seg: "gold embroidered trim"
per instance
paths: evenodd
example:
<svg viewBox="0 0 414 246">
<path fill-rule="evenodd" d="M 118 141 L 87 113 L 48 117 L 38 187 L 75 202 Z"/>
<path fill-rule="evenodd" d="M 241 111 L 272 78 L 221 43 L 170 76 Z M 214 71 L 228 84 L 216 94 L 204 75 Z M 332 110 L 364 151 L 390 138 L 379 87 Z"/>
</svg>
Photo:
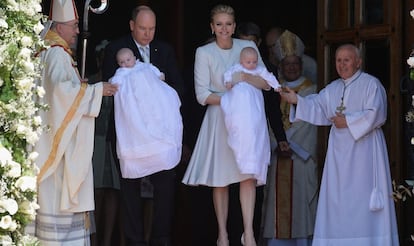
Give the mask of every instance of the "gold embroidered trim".
<svg viewBox="0 0 414 246">
<path fill-rule="evenodd" d="M 277 164 L 276 176 L 275 189 L 276 192 L 275 197 L 276 201 L 275 212 L 275 238 L 282 239 L 291 239 L 292 221 L 292 205 L 293 193 L 292 195 L 293 187 L 293 160 L 290 158 L 278 157 Z"/>
<path fill-rule="evenodd" d="M 88 85 L 87 83 L 81 83 L 81 85 L 80 89 L 69 110 L 65 116 L 63 121 L 61 125 L 57 131 L 53 139 L 52 146 L 52 148 L 49 154 L 48 158 L 42 167 L 37 177 L 37 183 L 39 184 L 43 176 L 50 167 L 55 160 L 58 148 L 64 132 L 66 129 L 70 121 L 72 120 L 75 113 L 78 108 L 83 97 L 85 95 L 86 89 Z"/>
</svg>

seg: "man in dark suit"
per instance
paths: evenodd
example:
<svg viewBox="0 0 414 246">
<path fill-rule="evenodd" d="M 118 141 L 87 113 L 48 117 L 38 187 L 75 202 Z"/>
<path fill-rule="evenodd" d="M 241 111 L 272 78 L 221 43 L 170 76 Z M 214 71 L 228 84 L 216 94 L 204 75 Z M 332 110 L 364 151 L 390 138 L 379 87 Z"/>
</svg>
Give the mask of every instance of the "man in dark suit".
<svg viewBox="0 0 414 246">
<path fill-rule="evenodd" d="M 130 25 L 131 34 L 123 37 L 110 43 L 105 50 L 102 73 L 103 80 L 107 80 L 113 76 L 118 66 L 116 59 L 116 54 L 119 49 L 127 47 L 134 51 L 135 56 L 143 62 L 150 62 L 160 70 L 165 76 L 165 81 L 174 88 L 181 94 L 183 89 L 183 81 L 177 65 L 173 48 L 168 44 L 158 40 L 154 40 L 154 36 L 156 27 L 156 16 L 152 9 L 147 6 L 138 6 L 132 12 L 132 17 L 129 23 Z M 148 176 L 147 176 L 153 187 L 153 211 L 151 232 L 149 246 L 167 246 L 172 245 L 171 240 L 172 225 L 174 209 L 175 177 L 175 173 L 174 169 L 158 171 Z M 123 211 L 122 219 L 126 245 L 130 246 L 147 245 L 144 232 L 143 199 L 140 195 L 141 193 L 141 182 L 142 178 L 132 179 L 125 179 L 121 177 L 121 194 Z M 113 125 L 114 121 L 113 114 L 108 120 Z M 112 130 L 112 141 L 115 141 L 115 131 Z M 108 127 L 113 130 L 115 127 Z"/>
</svg>

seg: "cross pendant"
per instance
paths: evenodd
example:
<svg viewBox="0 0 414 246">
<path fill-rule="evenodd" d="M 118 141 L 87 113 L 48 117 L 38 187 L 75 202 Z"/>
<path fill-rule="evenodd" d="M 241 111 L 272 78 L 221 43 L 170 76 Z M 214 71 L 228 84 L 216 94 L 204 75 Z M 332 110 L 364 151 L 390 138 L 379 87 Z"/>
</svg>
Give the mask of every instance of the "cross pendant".
<svg viewBox="0 0 414 246">
<path fill-rule="evenodd" d="M 343 112 L 346 108 L 343 103 L 343 100 L 341 100 L 341 102 L 340 107 L 339 105 L 336 109 L 339 113 L 343 113 Z"/>
</svg>

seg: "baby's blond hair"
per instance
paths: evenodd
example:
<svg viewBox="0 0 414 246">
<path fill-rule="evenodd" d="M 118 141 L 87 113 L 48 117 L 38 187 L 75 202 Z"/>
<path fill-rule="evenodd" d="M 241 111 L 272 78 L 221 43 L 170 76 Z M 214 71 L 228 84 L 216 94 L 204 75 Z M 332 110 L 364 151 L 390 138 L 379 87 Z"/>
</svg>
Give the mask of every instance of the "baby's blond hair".
<svg viewBox="0 0 414 246">
<path fill-rule="evenodd" d="M 122 48 L 117 52 L 116 57 L 116 58 L 119 63 L 120 56 L 126 54 L 131 54 L 129 55 L 134 56 L 134 54 L 132 50 L 128 48 Z"/>
<path fill-rule="evenodd" d="M 241 50 L 240 57 L 241 58 L 245 56 L 251 55 L 258 56 L 258 52 L 252 47 L 245 47 Z"/>
</svg>

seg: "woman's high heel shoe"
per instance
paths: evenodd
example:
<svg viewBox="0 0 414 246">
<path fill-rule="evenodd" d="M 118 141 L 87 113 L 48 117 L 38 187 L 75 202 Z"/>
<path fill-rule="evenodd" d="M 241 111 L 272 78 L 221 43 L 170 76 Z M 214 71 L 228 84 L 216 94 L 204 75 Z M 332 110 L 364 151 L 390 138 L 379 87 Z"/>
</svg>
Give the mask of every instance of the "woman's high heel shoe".
<svg viewBox="0 0 414 246">
<path fill-rule="evenodd" d="M 217 246 L 229 246 L 229 240 L 228 239 L 225 241 L 221 241 L 218 239 L 216 243 Z"/>
<path fill-rule="evenodd" d="M 246 245 L 245 236 L 244 238 L 244 233 L 243 233 L 240 240 L 241 240 L 241 245 L 244 245 L 242 246 Z M 256 246 L 256 242 L 251 242 L 254 244 L 250 244 L 250 242 L 248 242 L 249 244 L 247 245 L 255 245 Z"/>
</svg>

